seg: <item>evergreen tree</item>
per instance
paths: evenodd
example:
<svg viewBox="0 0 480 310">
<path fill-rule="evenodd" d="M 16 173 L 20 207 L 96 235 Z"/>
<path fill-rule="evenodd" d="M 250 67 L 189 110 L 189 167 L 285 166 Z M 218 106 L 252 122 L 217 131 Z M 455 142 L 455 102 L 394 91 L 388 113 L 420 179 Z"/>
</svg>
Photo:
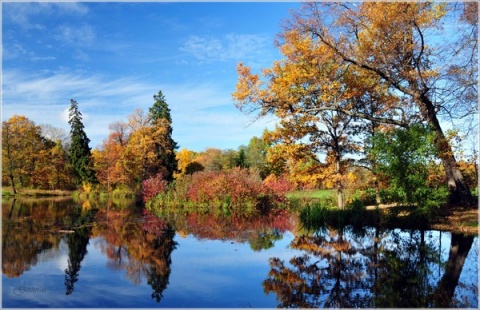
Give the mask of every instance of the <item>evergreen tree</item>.
<svg viewBox="0 0 480 310">
<path fill-rule="evenodd" d="M 177 143 L 173 140 L 172 135 L 173 130 L 171 125 L 172 121 L 169 108 L 161 89 L 157 94 L 153 96 L 155 102 L 149 109 L 152 124 L 157 132 L 159 133 L 155 142 L 155 150 L 159 164 L 157 172 L 162 172 L 164 179 L 168 182 L 173 181 L 173 174 L 178 171 L 178 162 L 176 158 L 175 150 L 178 148 Z"/>
<path fill-rule="evenodd" d="M 97 181 L 95 175 L 93 168 L 93 163 L 91 155 L 91 149 L 89 146 L 90 141 L 84 130 L 84 126 L 82 122 L 82 115 L 78 108 L 78 104 L 75 100 L 71 99 L 71 105 L 69 111 L 69 123 L 71 127 L 70 133 L 71 141 L 70 153 L 69 153 L 71 162 L 78 181 L 94 183 Z"/>
<path fill-rule="evenodd" d="M 238 155 L 235 160 L 236 162 L 236 166 L 242 168 L 247 168 L 249 167 L 247 161 L 246 153 L 245 151 L 245 147 L 242 147 L 238 153 Z"/>
</svg>

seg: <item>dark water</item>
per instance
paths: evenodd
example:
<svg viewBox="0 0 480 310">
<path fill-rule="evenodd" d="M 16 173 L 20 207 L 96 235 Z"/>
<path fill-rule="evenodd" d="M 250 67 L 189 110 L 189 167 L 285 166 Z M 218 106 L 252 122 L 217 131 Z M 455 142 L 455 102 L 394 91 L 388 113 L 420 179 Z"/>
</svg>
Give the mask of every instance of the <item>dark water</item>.
<svg viewBox="0 0 480 310">
<path fill-rule="evenodd" d="M 89 202 L 46 200 L 2 201 L 2 308 L 31 307 L 116 307 L 236 307 L 460 307 L 478 307 L 478 239 L 448 232 L 373 228 L 355 229 L 351 228 L 306 230 L 296 215 L 285 212 L 274 214 L 199 214 L 180 211 L 168 213 L 161 220 L 144 212 L 129 201 Z"/>
</svg>

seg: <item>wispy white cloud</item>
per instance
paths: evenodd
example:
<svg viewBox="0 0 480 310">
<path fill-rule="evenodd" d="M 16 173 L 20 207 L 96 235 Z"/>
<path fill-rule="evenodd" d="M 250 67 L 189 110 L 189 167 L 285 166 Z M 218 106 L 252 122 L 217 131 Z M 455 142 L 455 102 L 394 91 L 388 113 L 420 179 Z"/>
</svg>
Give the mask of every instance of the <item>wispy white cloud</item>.
<svg viewBox="0 0 480 310">
<path fill-rule="evenodd" d="M 36 61 L 49 61 L 54 60 L 57 58 L 53 56 L 34 56 L 29 60 Z"/>
<path fill-rule="evenodd" d="M 153 103 L 153 95 L 161 89 L 171 109 L 175 139 L 181 146 L 196 150 L 200 150 L 207 147 L 236 148 L 241 144 L 246 144 L 252 136 L 261 134 L 264 127 L 273 127 L 272 121 L 268 119 L 252 124 L 252 117 L 244 115 L 233 106 L 229 91 L 216 84 L 206 83 L 166 84 L 158 85 L 146 82 L 139 78 L 129 77 L 114 79 L 99 75 L 88 76 L 80 73 L 63 73 L 33 76 L 20 71 L 4 71 L 3 118 L 7 119 L 15 114 L 24 115 L 39 124 L 45 123 L 68 130 L 67 113 L 71 98 L 77 100 L 84 118 L 85 129 L 92 142 L 91 147 L 99 145 L 108 135 L 108 124 L 118 120 L 123 120 L 137 108 L 148 109 Z"/>
<path fill-rule="evenodd" d="M 46 28 L 37 20 L 37 16 L 46 16 L 73 15 L 79 17 L 86 15 L 89 11 L 89 8 L 85 4 L 73 2 L 37 2 L 33 3 L 17 2 L 8 3 L 8 2 L 3 4 L 3 8 L 4 18 L 8 21 L 17 25 L 24 29 L 35 29 L 42 30 Z"/>
<path fill-rule="evenodd" d="M 83 115 L 85 128 L 92 142 L 92 146 L 99 144 L 108 134 L 108 124 L 116 120 L 122 119 L 135 108 L 135 102 L 139 97 L 148 98 L 155 92 L 153 87 L 134 78 L 126 78 L 109 80 L 101 75 L 87 76 L 77 73 L 63 73 L 34 76 L 20 71 L 3 71 L 3 97 L 2 116 L 5 120 L 15 114 L 19 114 L 27 116 L 38 124 L 45 123 L 69 130 L 66 113 L 72 98 L 78 101 Z"/>
<path fill-rule="evenodd" d="M 94 28 L 90 25 L 86 24 L 73 26 L 71 25 L 64 24 L 59 26 L 56 33 L 55 38 L 60 41 L 64 43 L 72 44 L 77 45 L 90 45 L 94 43 L 96 35 Z"/>
<path fill-rule="evenodd" d="M 91 25 L 86 23 L 82 18 L 89 13 L 89 9 L 87 5 L 80 3 L 54 3 L 41 2 L 37 3 L 4 3 L 3 7 L 4 29 L 8 29 L 4 32 L 3 50 L 4 60 L 20 59 L 30 61 L 47 61 L 58 59 L 58 55 L 51 54 L 59 52 L 51 48 L 53 45 L 64 44 L 78 48 L 72 55 L 73 59 L 84 62 L 89 60 L 89 55 L 83 51 L 78 49 L 93 46 L 96 38 L 96 33 L 95 28 Z M 69 22 L 51 22 L 59 18 L 63 18 Z M 50 49 L 41 51 L 38 47 Z M 22 36 L 26 33 L 26 37 Z"/>
<path fill-rule="evenodd" d="M 6 60 L 15 59 L 19 57 L 27 57 L 31 56 L 31 53 L 24 48 L 20 43 L 16 42 L 6 42 L 4 39 L 4 45 L 3 43 L 2 48 L 3 60 Z"/>
<path fill-rule="evenodd" d="M 239 60 L 254 59 L 264 53 L 271 41 L 271 38 L 260 34 L 237 34 L 231 33 L 223 36 L 189 36 L 180 49 L 184 52 L 191 54 L 199 60 L 207 62 L 212 61 Z"/>
<path fill-rule="evenodd" d="M 123 78 L 111 80 L 101 75 L 94 75 L 88 76 L 78 73 L 50 73 L 47 75 L 32 75 L 24 73 L 20 71 L 4 71 L 4 103 L 9 104 L 12 100 L 21 98 L 26 101 L 33 96 L 37 102 L 41 102 L 46 103 L 59 98 L 81 97 L 82 99 L 95 98 L 102 98 L 116 96 L 123 96 L 128 97 L 151 89 L 151 87 L 135 78 Z"/>
</svg>

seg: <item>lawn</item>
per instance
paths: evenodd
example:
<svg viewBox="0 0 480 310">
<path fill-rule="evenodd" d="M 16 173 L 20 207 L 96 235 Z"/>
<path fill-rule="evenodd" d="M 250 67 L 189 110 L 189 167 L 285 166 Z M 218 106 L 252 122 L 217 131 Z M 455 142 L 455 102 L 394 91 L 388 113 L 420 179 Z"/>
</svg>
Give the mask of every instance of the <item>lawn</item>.
<svg viewBox="0 0 480 310">
<path fill-rule="evenodd" d="M 293 191 L 286 194 L 287 198 L 305 198 L 320 199 L 330 197 L 335 198 L 335 190 L 296 190 L 298 191 Z"/>
</svg>

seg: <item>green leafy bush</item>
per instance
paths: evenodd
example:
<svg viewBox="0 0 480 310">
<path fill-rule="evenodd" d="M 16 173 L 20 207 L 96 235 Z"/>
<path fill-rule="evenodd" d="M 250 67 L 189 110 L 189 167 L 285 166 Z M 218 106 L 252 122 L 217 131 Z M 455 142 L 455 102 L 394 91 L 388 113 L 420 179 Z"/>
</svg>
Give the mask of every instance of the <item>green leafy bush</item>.
<svg viewBox="0 0 480 310">
<path fill-rule="evenodd" d="M 375 135 L 373 144 L 375 147 L 371 150 L 371 154 L 376 158 L 380 172 L 389 178 L 389 185 L 388 189 L 382 192 L 382 198 L 384 203 L 395 202 L 405 203 L 415 205 L 421 208 L 431 208 L 436 207 L 445 202 L 448 194 L 444 188 L 439 186 L 433 187 L 428 187 L 429 166 L 437 160 L 438 160 L 433 141 L 434 135 L 428 127 L 421 124 L 415 124 L 407 128 L 399 128 L 383 133 L 380 132 Z"/>
</svg>

